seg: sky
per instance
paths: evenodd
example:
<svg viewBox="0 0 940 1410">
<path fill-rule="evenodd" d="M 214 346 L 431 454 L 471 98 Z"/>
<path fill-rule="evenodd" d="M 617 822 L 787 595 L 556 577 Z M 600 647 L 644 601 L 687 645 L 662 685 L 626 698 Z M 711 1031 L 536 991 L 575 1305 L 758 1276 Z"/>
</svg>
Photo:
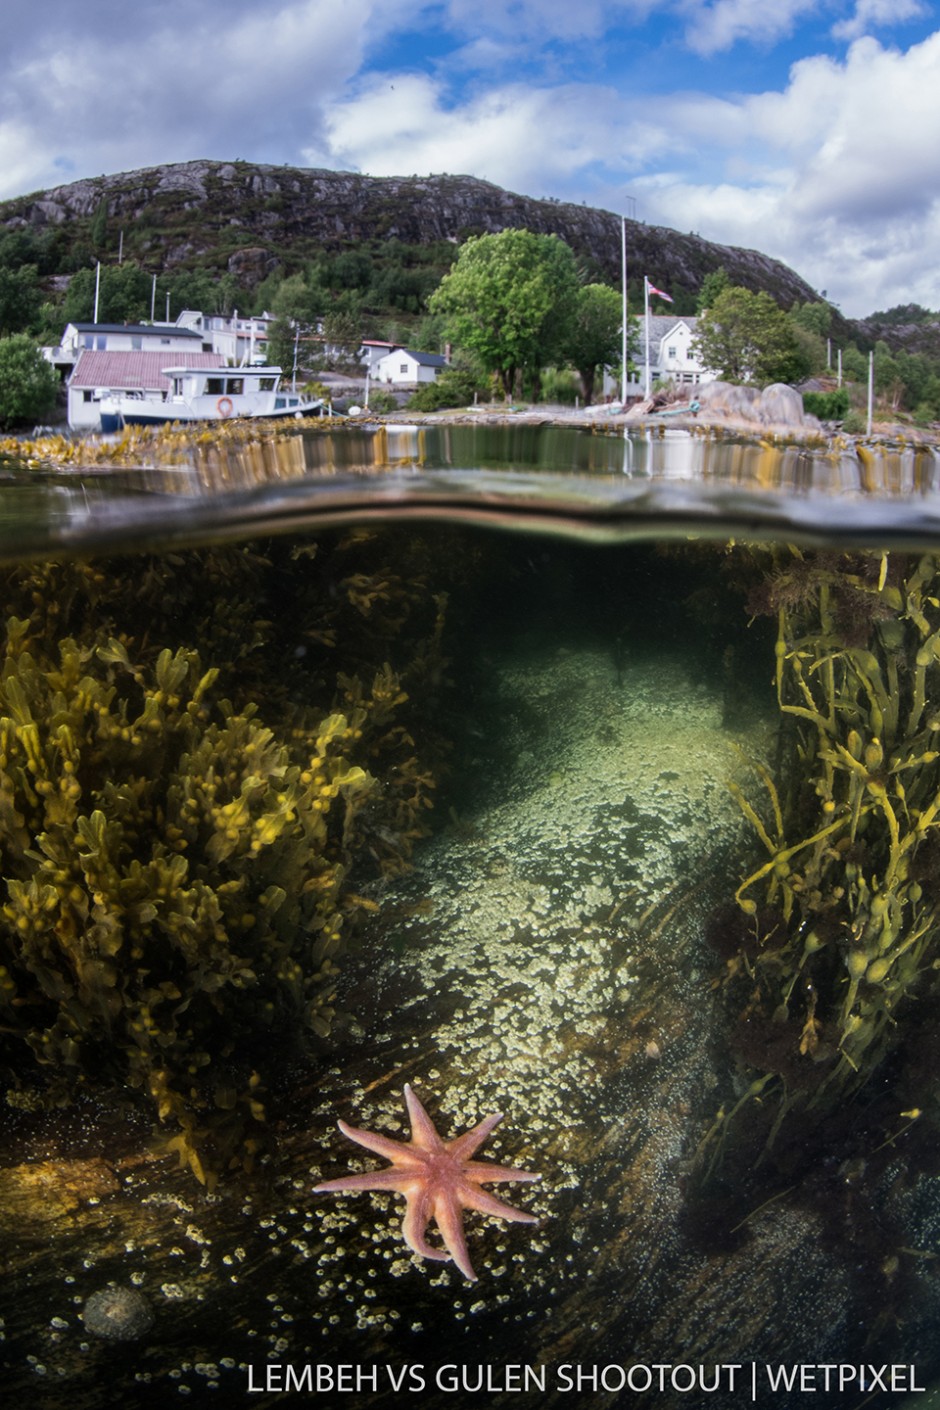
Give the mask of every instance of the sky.
<svg viewBox="0 0 940 1410">
<path fill-rule="evenodd" d="M 922 0 L 406 0 L 83 0 L 46 0 L 17 8 L 0 51 L 0 199 L 87 177 L 196 158 L 265 162 L 387 175 L 468 174 L 525 194 L 586 204 L 781 258 L 850 317 L 911 302 L 940 310 L 940 22 L 937 6 Z"/>
</svg>

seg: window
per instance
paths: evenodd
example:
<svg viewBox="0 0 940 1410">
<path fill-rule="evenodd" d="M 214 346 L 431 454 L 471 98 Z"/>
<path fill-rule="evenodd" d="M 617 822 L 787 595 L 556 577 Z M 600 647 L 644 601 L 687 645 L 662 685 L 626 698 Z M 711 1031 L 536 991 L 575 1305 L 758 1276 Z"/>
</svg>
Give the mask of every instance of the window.
<svg viewBox="0 0 940 1410">
<path fill-rule="evenodd" d="M 227 391 L 229 395 L 242 395 L 244 388 L 244 378 L 229 378 L 227 384 Z"/>
<path fill-rule="evenodd" d="M 402 363 L 399 367 L 400 374 L 407 374 L 409 369 L 407 363 Z"/>
<path fill-rule="evenodd" d="M 223 394 L 225 390 L 225 383 L 223 378 L 219 377 L 209 377 L 206 381 L 206 394 L 217 396 Z"/>
<path fill-rule="evenodd" d="M 141 335 L 131 335 L 131 350 L 142 350 L 143 340 Z"/>
<path fill-rule="evenodd" d="M 670 359 L 676 359 L 677 355 L 677 348 L 674 346 L 670 346 L 667 351 L 667 357 Z"/>
</svg>

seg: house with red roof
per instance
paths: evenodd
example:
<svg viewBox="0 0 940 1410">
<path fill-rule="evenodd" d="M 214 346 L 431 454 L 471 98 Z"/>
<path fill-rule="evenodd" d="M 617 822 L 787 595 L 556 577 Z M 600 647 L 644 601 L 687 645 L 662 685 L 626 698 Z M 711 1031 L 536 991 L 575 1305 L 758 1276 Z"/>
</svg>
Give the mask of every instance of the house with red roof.
<svg viewBox="0 0 940 1410">
<path fill-rule="evenodd" d="M 218 353 L 182 349 L 177 346 L 164 351 L 151 349 L 147 350 L 107 351 L 90 348 L 82 348 L 68 383 L 68 425 L 72 430 L 100 430 L 101 403 L 113 395 L 130 395 L 144 399 L 164 400 L 172 384 L 162 369 L 185 367 L 197 369 L 225 366 L 225 358 Z"/>
</svg>

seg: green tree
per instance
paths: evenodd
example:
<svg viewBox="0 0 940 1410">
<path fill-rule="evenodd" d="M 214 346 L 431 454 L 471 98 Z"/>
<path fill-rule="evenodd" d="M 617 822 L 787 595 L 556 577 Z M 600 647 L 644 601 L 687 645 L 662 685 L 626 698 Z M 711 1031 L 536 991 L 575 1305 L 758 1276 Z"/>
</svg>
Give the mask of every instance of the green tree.
<svg viewBox="0 0 940 1410">
<path fill-rule="evenodd" d="M 450 338 L 476 357 L 483 370 L 498 373 L 506 396 L 512 395 L 517 373 L 526 371 L 536 383 L 542 368 L 553 361 L 563 361 L 577 301 L 579 282 L 573 251 L 556 236 L 536 235 L 526 230 L 512 229 L 493 235 L 471 238 L 462 248 L 454 266 L 428 301 L 431 312 L 443 314 Z"/>
<path fill-rule="evenodd" d="M 585 402 L 589 404 L 593 401 L 597 368 L 620 362 L 622 347 L 622 296 L 615 288 L 600 284 L 587 284 L 578 290 L 570 332 L 566 345 L 567 358 L 579 373 L 582 382 Z M 635 320 L 631 320 L 630 331 L 635 331 Z"/>
<path fill-rule="evenodd" d="M 338 308 L 328 314 L 323 320 L 323 330 L 324 340 L 328 348 L 336 350 L 333 355 L 341 361 L 351 362 L 356 356 L 361 345 L 362 335 L 359 318 Z"/>
<path fill-rule="evenodd" d="M 267 364 L 281 367 L 288 379 L 293 376 L 295 349 L 299 364 L 301 359 L 300 339 L 297 328 L 291 319 L 284 317 L 276 317 L 269 326 L 266 347 Z"/>
<path fill-rule="evenodd" d="M 842 368 L 845 378 L 859 382 L 867 382 L 868 374 L 868 356 L 860 351 L 856 344 L 850 343 L 844 349 L 842 355 Z"/>
<path fill-rule="evenodd" d="M 824 338 L 828 335 L 831 323 L 832 308 L 828 304 L 820 301 L 808 302 L 794 304 L 789 311 L 789 318 L 795 326 Z"/>
<path fill-rule="evenodd" d="M 137 322 L 150 317 L 152 286 L 152 277 L 134 263 L 126 262 L 120 266 L 101 266 L 98 316 L 99 322 Z M 64 322 L 90 321 L 94 317 L 96 269 L 85 268 L 75 273 L 70 280 L 63 306 Z"/>
<path fill-rule="evenodd" d="M 885 342 L 879 339 L 874 348 L 874 387 L 878 395 L 889 401 L 892 410 L 897 411 L 900 407 L 904 398 L 904 385 L 901 368 Z"/>
<path fill-rule="evenodd" d="M 805 360 L 801 355 L 791 323 L 770 295 L 765 292 L 754 293 L 742 287 L 732 286 L 724 290 L 700 318 L 694 345 L 703 364 L 726 380 L 762 384 L 796 380 L 804 374 Z"/>
<path fill-rule="evenodd" d="M 106 243 L 109 209 L 108 199 L 105 195 L 100 201 L 91 222 L 89 236 L 92 244 L 96 250 L 101 251 Z"/>
<path fill-rule="evenodd" d="M 32 326 L 38 319 L 41 302 L 36 266 L 23 265 L 18 268 L 0 267 L 0 334 L 21 332 Z"/>
<path fill-rule="evenodd" d="M 48 415 L 55 403 L 58 381 L 55 369 L 44 358 L 37 344 L 23 333 L 0 339 L 0 425 L 4 428 L 33 423 Z"/>
<path fill-rule="evenodd" d="M 730 285 L 730 279 L 723 266 L 706 274 L 700 288 L 696 304 L 696 313 L 700 315 L 710 308 L 712 304 Z"/>
<path fill-rule="evenodd" d="M 298 320 L 304 323 L 313 323 L 323 314 L 324 306 L 319 286 L 313 291 L 303 273 L 297 273 L 283 278 L 270 301 L 270 311 L 279 317 Z"/>
</svg>

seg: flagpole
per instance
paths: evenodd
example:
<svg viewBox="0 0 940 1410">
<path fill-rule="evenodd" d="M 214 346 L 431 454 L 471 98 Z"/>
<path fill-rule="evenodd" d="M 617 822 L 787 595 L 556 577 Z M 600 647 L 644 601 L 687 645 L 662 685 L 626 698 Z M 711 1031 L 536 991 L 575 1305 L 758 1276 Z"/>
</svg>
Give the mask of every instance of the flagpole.
<svg viewBox="0 0 940 1410">
<path fill-rule="evenodd" d="M 645 324 L 645 396 L 648 400 L 650 393 L 650 352 L 649 323 L 650 319 L 649 308 L 649 279 L 644 275 L 644 302 Z"/>
<path fill-rule="evenodd" d="M 628 314 L 627 307 L 627 273 L 625 217 L 622 216 L 622 340 L 622 368 L 621 391 L 621 404 L 625 406 L 626 398 L 627 356 L 627 344 L 628 340 L 627 327 Z"/>
</svg>

